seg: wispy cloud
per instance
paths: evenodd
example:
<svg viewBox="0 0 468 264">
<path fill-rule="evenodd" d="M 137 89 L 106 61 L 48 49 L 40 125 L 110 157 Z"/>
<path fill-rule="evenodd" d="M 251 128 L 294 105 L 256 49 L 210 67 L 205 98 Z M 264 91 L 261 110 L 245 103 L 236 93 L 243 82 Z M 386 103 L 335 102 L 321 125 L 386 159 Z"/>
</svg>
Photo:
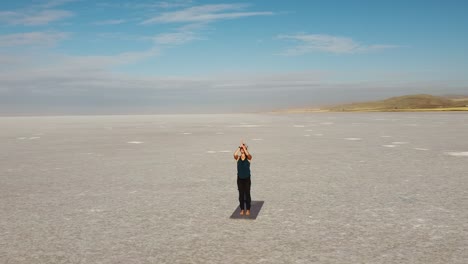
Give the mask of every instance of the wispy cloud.
<svg viewBox="0 0 468 264">
<path fill-rule="evenodd" d="M 38 4 L 39 7 L 46 8 L 53 8 L 59 6 L 64 5 L 68 3 L 80 1 L 81 0 L 49 0 L 44 3 L 40 4 Z"/>
<path fill-rule="evenodd" d="M 39 25 L 45 25 L 50 23 L 56 21 L 69 17 L 73 16 L 72 12 L 64 10 L 41 10 L 39 11 L 35 10 L 33 11 L 23 11 L 25 12 L 17 11 L 6 11 L 0 12 L 0 21 L 8 24 L 17 25 L 26 25 L 30 26 Z"/>
<path fill-rule="evenodd" d="M 90 68 L 99 68 L 106 69 L 121 65 L 131 64 L 156 56 L 160 54 L 160 50 L 156 47 L 149 48 L 151 49 L 140 51 L 135 51 L 125 52 L 113 55 L 99 56 L 94 55 L 92 56 L 62 56 L 59 64 L 66 65 L 74 65 L 71 67 Z"/>
<path fill-rule="evenodd" d="M 161 14 L 141 22 L 141 24 L 176 23 L 183 24 L 174 32 L 163 33 L 155 36 L 153 39 L 156 44 L 171 45 L 178 45 L 190 42 L 194 40 L 201 39 L 200 35 L 200 31 L 206 28 L 208 24 L 218 21 L 218 20 L 233 19 L 252 16 L 271 15 L 275 14 L 269 11 L 259 12 L 242 12 L 250 5 L 246 4 L 212 4 L 210 5 L 205 5 L 195 6 L 171 12 L 164 12 Z"/>
<path fill-rule="evenodd" d="M 167 9 L 179 7 L 185 7 L 191 4 L 193 2 L 190 0 L 175 0 L 171 1 L 162 1 L 156 2 L 152 1 L 147 3 L 137 2 L 117 3 L 113 2 L 105 3 L 97 3 L 97 6 L 101 7 L 112 8 L 135 9 Z"/>
<path fill-rule="evenodd" d="M 100 33 L 96 33 L 96 39 L 107 39 L 122 40 L 135 42 L 146 41 L 153 41 L 153 37 L 139 35 L 135 34 L 131 34 L 122 32 L 102 32 Z"/>
<path fill-rule="evenodd" d="M 55 8 L 73 2 L 82 1 L 80 0 L 48 0 L 50 1 L 35 2 L 25 7 L 14 10 L 10 10 L 0 11 L 0 23 L 3 23 L 13 25 L 36 26 L 42 25 L 46 25 L 52 22 L 61 20 L 70 17 L 74 15 L 74 13 L 69 11 Z"/>
<path fill-rule="evenodd" d="M 292 35 L 279 35 L 278 38 L 281 39 L 292 40 L 300 44 L 286 50 L 283 54 L 291 56 L 304 54 L 312 52 L 325 52 L 339 54 L 349 54 L 370 52 L 401 47 L 397 45 L 379 44 L 365 45 L 347 37 L 343 37 L 321 34 L 296 34 Z"/>
<path fill-rule="evenodd" d="M 99 21 L 92 23 L 95 25 L 116 25 L 121 24 L 126 22 L 126 20 L 122 19 L 112 19 L 110 20 Z"/>
<path fill-rule="evenodd" d="M 3 35 L 0 35 L 0 47 L 6 47 L 29 46 L 35 46 L 33 47 L 42 46 L 53 46 L 59 41 L 64 39 L 68 37 L 69 33 L 59 32 L 29 32 L 25 33 L 19 33 Z"/>
<path fill-rule="evenodd" d="M 182 32 L 168 33 L 160 34 L 155 37 L 154 38 L 154 42 L 157 44 L 162 44 L 166 45 L 169 44 L 178 45 L 186 43 L 199 38 L 193 33 L 195 32 L 183 31 Z"/>
<path fill-rule="evenodd" d="M 204 5 L 192 7 L 177 11 L 169 12 L 165 12 L 160 15 L 153 17 L 142 22 L 142 24 L 169 23 L 211 22 L 218 20 L 232 19 L 244 17 L 254 16 L 258 16 L 273 15 L 274 13 L 269 11 L 255 12 L 242 12 L 241 10 L 245 9 L 249 5 L 241 4 L 215 4 L 211 5 Z"/>
<path fill-rule="evenodd" d="M 110 67 L 124 63 L 131 63 L 155 55 L 155 50 L 142 53 L 135 52 L 110 56 L 51 56 L 47 54 L 35 55 L 41 57 L 33 57 L 27 54 L 14 57 L 0 54 L 0 62 L 9 62 L 5 70 L 0 72 L 0 114 L 25 113 L 29 114 L 98 113 L 163 113 L 225 112 L 253 110 L 270 110 L 278 108 L 321 105 L 339 101 L 368 100 L 377 97 L 386 97 L 400 94 L 441 91 L 440 87 L 444 87 L 443 93 L 465 91 L 466 87 L 427 80 L 427 74 L 422 75 L 421 81 L 412 83 L 401 81 L 373 81 L 369 82 L 349 81 L 335 81 L 342 78 L 334 72 L 305 71 L 301 72 L 279 72 L 247 74 L 243 73 L 213 74 L 195 77 L 172 77 L 135 75 L 113 72 Z"/>
<path fill-rule="evenodd" d="M 152 4 L 154 6 L 152 7 L 167 8 L 184 7 L 192 3 L 194 1 L 190 0 L 176 0 L 172 1 L 163 1 Z M 151 4 L 148 5 L 151 6 Z"/>
</svg>

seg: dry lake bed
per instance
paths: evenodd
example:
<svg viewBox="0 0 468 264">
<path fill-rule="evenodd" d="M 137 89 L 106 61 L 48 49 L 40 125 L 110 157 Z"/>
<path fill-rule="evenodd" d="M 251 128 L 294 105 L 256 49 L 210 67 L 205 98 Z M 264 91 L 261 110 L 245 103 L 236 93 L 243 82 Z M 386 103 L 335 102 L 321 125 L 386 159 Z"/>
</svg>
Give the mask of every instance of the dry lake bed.
<svg viewBox="0 0 468 264">
<path fill-rule="evenodd" d="M 34 117 L 0 117 L 0 263 L 302 263 L 468 263 L 468 113 L 317 113 L 284 115 L 264 114 L 109 116 Z M 232 155 L 241 138 L 245 140 L 252 155 L 252 200 L 265 202 L 256 220 L 229 219 L 237 206 L 236 165 Z"/>
</svg>

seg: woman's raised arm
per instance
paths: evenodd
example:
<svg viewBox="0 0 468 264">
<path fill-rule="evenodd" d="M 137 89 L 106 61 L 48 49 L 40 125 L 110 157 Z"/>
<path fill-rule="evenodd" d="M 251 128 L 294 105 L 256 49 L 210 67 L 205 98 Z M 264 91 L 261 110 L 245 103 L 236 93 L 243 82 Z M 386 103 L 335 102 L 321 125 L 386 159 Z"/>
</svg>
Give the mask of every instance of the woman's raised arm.
<svg viewBox="0 0 468 264">
<path fill-rule="evenodd" d="M 240 147 L 238 147 L 235 152 L 234 155 L 234 159 L 237 160 L 239 156 L 238 157 L 239 150 L 240 152 Z"/>
</svg>

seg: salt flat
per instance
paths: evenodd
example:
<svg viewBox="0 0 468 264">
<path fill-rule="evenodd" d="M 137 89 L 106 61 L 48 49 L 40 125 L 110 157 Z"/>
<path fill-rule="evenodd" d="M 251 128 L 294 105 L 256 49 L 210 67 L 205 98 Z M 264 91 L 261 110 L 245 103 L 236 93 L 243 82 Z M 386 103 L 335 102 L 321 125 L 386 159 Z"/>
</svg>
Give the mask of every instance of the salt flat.
<svg viewBox="0 0 468 264">
<path fill-rule="evenodd" d="M 468 115 L 464 113 L 318 113 L 282 115 L 264 114 L 38 117 L 0 117 L 0 263 L 461 263 L 468 262 Z M 246 141 L 253 156 L 252 169 L 252 199 L 266 201 L 258 217 L 255 221 L 228 219 L 237 205 L 236 166 L 232 154 L 242 138 Z"/>
</svg>

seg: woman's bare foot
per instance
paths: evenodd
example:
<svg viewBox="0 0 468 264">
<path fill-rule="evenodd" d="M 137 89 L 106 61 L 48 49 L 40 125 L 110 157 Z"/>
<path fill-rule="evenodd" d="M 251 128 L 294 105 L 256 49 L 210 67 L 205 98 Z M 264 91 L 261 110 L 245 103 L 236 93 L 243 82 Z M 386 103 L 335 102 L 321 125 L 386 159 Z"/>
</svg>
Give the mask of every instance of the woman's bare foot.
<svg viewBox="0 0 468 264">
<path fill-rule="evenodd" d="M 250 210 L 247 210 L 246 213 L 247 216 L 251 215 L 250 214 Z"/>
<path fill-rule="evenodd" d="M 244 215 L 244 210 L 241 210 L 240 213 L 240 215 Z"/>
</svg>

